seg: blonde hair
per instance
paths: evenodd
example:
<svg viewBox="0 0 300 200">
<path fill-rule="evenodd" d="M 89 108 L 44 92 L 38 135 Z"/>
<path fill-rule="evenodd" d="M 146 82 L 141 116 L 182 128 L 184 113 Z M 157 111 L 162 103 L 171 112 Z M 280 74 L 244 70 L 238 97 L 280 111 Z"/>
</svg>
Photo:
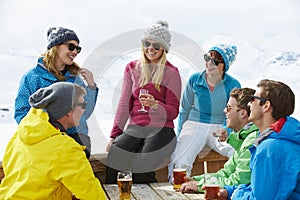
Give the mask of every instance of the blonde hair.
<svg viewBox="0 0 300 200">
<path fill-rule="evenodd" d="M 43 58 L 43 62 L 47 70 L 53 74 L 58 80 L 62 81 L 66 80 L 66 78 L 55 66 L 55 61 L 57 57 L 57 51 L 58 46 L 55 46 L 51 48 L 44 53 L 42 54 Z M 77 75 L 80 69 L 79 65 L 77 63 L 73 62 L 72 65 L 66 65 L 65 68 L 68 71 L 72 74 Z"/>
<path fill-rule="evenodd" d="M 151 80 L 157 90 L 160 92 L 160 88 L 161 82 L 163 78 L 164 74 L 165 65 L 167 61 L 167 59 L 165 49 L 163 52 L 159 61 L 155 64 L 156 66 L 155 70 L 151 72 L 149 65 L 148 59 L 146 57 L 143 50 L 144 48 L 142 45 L 141 57 L 140 61 L 137 64 L 137 69 L 139 70 L 140 74 L 140 80 L 139 78 L 140 87 L 142 87 L 149 83 L 150 81 Z"/>
</svg>

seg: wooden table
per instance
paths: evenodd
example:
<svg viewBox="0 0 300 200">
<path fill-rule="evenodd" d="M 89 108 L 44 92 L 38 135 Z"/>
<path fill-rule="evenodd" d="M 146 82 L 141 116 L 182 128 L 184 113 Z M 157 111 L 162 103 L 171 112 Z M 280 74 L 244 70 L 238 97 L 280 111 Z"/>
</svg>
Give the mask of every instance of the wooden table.
<svg viewBox="0 0 300 200">
<path fill-rule="evenodd" d="M 162 182 L 160 183 L 138 184 L 133 184 L 131 192 L 131 199 L 134 200 L 171 200 L 169 199 L 176 200 L 192 200 L 190 199 L 199 200 L 204 200 L 204 195 L 202 194 L 197 194 L 185 193 L 183 194 L 179 192 L 175 192 L 172 185 L 170 183 L 166 182 Z M 111 200 L 117 200 L 119 199 L 119 195 L 118 188 L 117 184 L 103 184 L 104 188 L 107 194 Z"/>
</svg>

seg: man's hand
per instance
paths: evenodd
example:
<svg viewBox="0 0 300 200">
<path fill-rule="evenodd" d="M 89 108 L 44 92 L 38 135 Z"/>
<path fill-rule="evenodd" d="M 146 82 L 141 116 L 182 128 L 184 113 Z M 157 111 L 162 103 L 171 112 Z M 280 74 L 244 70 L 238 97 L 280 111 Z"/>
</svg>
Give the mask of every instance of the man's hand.
<svg viewBox="0 0 300 200">
<path fill-rule="evenodd" d="M 193 192 L 194 194 L 194 192 L 198 192 L 198 188 L 197 181 L 193 180 L 194 179 L 190 180 L 192 178 L 186 177 L 185 176 L 185 180 L 189 181 L 184 183 L 183 183 L 179 189 L 180 192 L 185 193 Z"/>
</svg>

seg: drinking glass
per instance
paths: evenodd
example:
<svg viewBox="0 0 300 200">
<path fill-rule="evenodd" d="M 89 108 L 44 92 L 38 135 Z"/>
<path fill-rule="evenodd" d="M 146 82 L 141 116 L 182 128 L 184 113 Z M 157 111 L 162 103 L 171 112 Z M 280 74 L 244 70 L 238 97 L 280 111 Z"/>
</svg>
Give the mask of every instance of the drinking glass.
<svg viewBox="0 0 300 200">
<path fill-rule="evenodd" d="M 186 182 L 185 181 L 184 177 L 187 175 L 187 165 L 180 164 L 176 164 L 173 170 L 173 186 L 174 190 L 179 190 L 180 186 L 181 188 L 182 183 Z"/>
<path fill-rule="evenodd" d="M 124 171 L 122 172 L 118 172 L 117 179 L 118 188 L 119 192 L 119 199 L 122 200 L 130 200 L 131 198 L 130 199 L 132 184 L 132 172 L 128 171 Z"/>
<path fill-rule="evenodd" d="M 213 136 L 216 137 L 220 137 L 222 134 L 224 130 L 223 129 L 223 125 L 218 125 L 217 129 L 213 131 Z"/>
<path fill-rule="evenodd" d="M 141 98 L 148 94 L 148 90 L 144 89 L 140 89 L 139 98 Z M 142 112 L 146 113 L 149 111 L 145 110 L 144 105 L 143 106 L 142 104 L 141 109 L 138 110 L 138 112 Z"/>
<path fill-rule="evenodd" d="M 205 174 L 204 175 L 204 189 L 206 194 L 206 198 L 209 200 L 219 199 L 218 198 L 218 193 L 220 188 L 218 179 L 217 178 L 214 174 L 207 173 Z"/>
</svg>

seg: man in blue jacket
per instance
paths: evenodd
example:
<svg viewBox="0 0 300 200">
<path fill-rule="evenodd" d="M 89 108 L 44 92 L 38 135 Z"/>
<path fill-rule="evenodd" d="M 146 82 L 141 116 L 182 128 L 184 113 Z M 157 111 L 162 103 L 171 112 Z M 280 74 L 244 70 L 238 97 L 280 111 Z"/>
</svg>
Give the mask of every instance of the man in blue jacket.
<svg viewBox="0 0 300 200">
<path fill-rule="evenodd" d="M 258 88 L 249 103 L 251 112 L 249 120 L 256 124 L 259 129 L 260 134 L 250 149 L 251 153 L 251 157 L 250 166 L 252 170 L 251 180 L 251 184 L 235 186 L 225 186 L 226 190 L 220 189 L 220 199 L 230 198 L 239 200 L 248 199 L 267 200 L 300 199 L 300 122 L 289 116 L 294 112 L 295 102 L 295 97 L 293 92 L 289 86 L 281 82 L 270 80 L 261 80 L 257 86 Z"/>
</svg>

